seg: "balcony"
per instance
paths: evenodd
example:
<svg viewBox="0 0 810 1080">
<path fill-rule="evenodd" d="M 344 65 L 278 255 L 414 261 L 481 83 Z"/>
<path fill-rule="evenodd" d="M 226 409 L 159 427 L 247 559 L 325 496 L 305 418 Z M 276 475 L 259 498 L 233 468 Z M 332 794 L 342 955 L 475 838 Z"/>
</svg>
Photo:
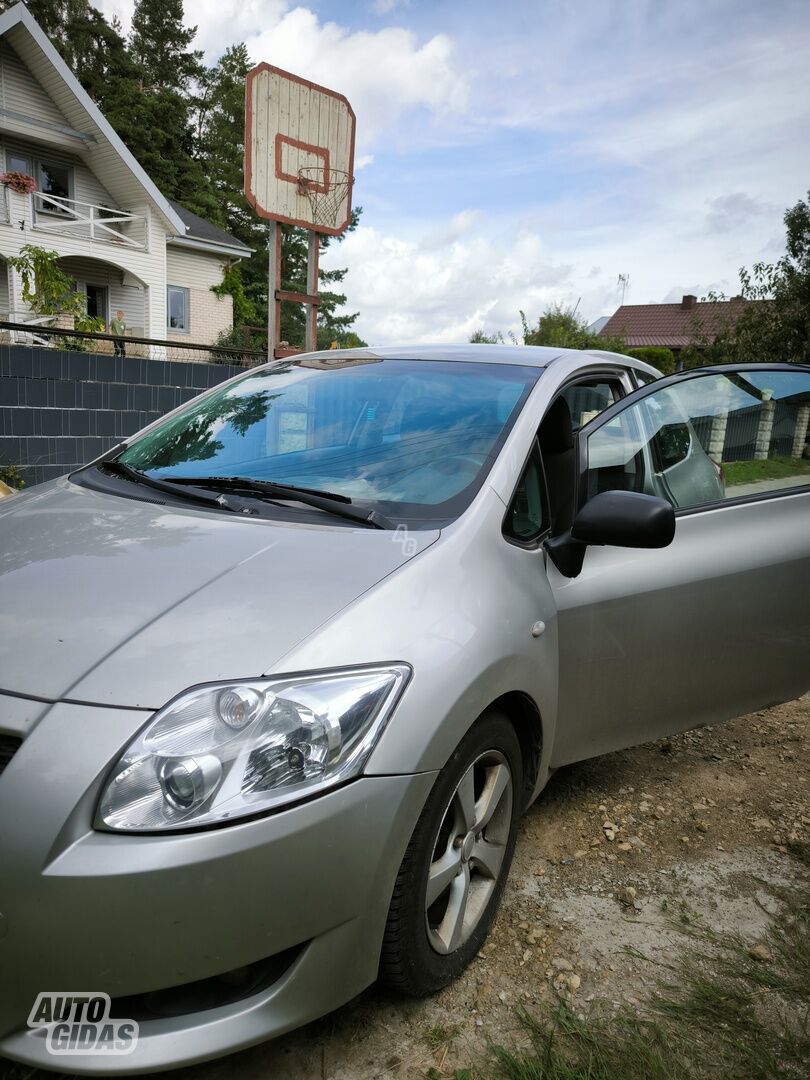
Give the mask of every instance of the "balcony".
<svg viewBox="0 0 810 1080">
<path fill-rule="evenodd" d="M 147 225 L 145 216 L 121 210 L 97 205 L 42 192 L 36 192 L 31 195 L 33 226 L 38 231 L 110 243 L 139 250 L 146 250 Z"/>
</svg>

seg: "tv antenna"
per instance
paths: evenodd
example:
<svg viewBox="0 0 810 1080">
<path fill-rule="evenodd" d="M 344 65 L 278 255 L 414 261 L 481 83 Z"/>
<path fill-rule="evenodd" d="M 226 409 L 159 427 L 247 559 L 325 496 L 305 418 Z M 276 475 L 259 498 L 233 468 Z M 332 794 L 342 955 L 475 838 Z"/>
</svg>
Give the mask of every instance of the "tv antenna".
<svg viewBox="0 0 810 1080">
<path fill-rule="evenodd" d="M 629 282 L 630 278 L 629 273 L 620 273 L 618 276 L 617 284 L 621 291 L 621 304 L 624 305 L 626 291 L 629 286 Z"/>
</svg>

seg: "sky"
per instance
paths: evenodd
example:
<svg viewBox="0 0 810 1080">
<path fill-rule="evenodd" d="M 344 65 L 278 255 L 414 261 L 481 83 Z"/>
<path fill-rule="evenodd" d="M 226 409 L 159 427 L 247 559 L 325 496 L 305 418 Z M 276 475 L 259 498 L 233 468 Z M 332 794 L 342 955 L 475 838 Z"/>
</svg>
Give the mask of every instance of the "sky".
<svg viewBox="0 0 810 1080">
<path fill-rule="evenodd" d="M 678 301 L 683 293 L 738 292 L 738 268 L 778 258 L 783 252 L 783 212 L 810 190 L 810 4 L 801 0 L 328 0 L 297 4 L 283 0 L 186 0 L 186 21 L 198 28 L 196 43 L 212 63 L 227 45 L 245 40 L 252 60 L 269 62 L 347 95 L 358 117 L 354 202 L 363 208 L 360 226 L 324 254 L 323 267 L 347 266 L 347 308 L 361 312 L 355 328 L 370 344 L 466 341 L 474 330 L 519 331 L 521 309 L 532 323 L 551 302 L 575 306 L 588 321 L 615 311 L 621 299 L 618 275 L 629 275 L 626 303 Z M 130 20 L 130 0 L 102 0 L 105 12 Z"/>
</svg>

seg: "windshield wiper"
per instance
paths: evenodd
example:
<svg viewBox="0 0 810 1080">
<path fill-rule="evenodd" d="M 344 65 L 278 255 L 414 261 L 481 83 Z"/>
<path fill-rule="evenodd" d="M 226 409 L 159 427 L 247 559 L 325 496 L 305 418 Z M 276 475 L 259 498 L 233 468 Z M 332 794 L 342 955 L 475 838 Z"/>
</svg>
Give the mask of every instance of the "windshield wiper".
<svg viewBox="0 0 810 1080">
<path fill-rule="evenodd" d="M 227 490 L 248 492 L 258 497 L 266 496 L 272 500 L 289 500 L 301 503 L 367 526 L 382 529 L 394 529 L 394 523 L 377 510 L 366 510 L 354 506 L 350 497 L 336 493 L 271 481 L 266 481 L 244 477 L 205 476 L 201 477 L 166 477 L 161 483 L 183 486 L 199 485 L 212 488 L 221 487 Z"/>
<path fill-rule="evenodd" d="M 150 476 L 119 461 L 108 460 L 98 462 L 98 467 L 136 483 L 142 484 L 178 498 L 213 506 L 233 512 L 248 514 L 256 514 L 255 508 L 245 501 L 231 496 L 222 495 L 216 496 L 200 489 L 195 489 L 190 486 L 180 491 L 170 483 Z"/>
</svg>

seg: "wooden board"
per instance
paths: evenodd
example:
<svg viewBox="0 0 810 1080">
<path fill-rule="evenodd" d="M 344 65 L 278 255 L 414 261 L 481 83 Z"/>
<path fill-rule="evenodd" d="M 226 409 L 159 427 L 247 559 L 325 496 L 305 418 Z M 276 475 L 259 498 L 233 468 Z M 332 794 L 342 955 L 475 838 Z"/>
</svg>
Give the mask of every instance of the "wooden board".
<svg viewBox="0 0 810 1080">
<path fill-rule="evenodd" d="M 245 192 L 247 200 L 261 217 L 300 226 L 331 235 L 340 234 L 350 222 L 352 185 L 351 180 L 339 206 L 334 225 L 315 222 L 309 198 L 300 188 L 299 169 L 317 169 L 315 176 L 310 175 L 314 190 L 321 196 L 334 189 L 334 170 L 353 175 L 355 131 L 355 115 L 345 96 L 262 62 L 248 73 L 246 85 L 245 166 Z"/>
</svg>

